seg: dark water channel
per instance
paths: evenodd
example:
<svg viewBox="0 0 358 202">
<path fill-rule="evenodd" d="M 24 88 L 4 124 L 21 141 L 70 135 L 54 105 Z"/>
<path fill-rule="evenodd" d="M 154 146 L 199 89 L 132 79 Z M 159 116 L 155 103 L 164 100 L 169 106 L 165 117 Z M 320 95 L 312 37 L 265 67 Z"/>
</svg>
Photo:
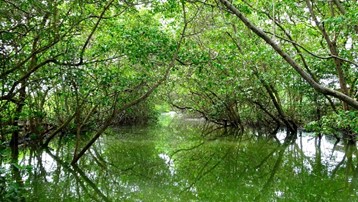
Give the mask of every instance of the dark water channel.
<svg viewBox="0 0 358 202">
<path fill-rule="evenodd" d="M 26 201 L 145 201 L 330 201 L 358 201 L 358 171 L 357 150 L 356 146 L 349 146 L 339 143 L 334 147 L 335 140 L 324 137 L 320 140 L 311 134 L 302 133 L 297 135 L 297 139 L 287 139 L 284 131 L 279 132 L 276 139 L 267 137 L 267 135 L 249 131 L 242 135 L 222 129 L 217 129 L 199 120 L 173 118 L 169 115 L 163 115 L 158 126 L 142 127 L 125 127 L 112 130 L 102 137 L 79 162 L 78 166 L 70 166 L 74 144 L 69 143 L 57 148 L 50 150 L 38 152 L 30 151 L 23 152 L 19 161 L 21 166 L 31 165 L 32 169 L 25 169 L 20 173 L 23 180 Z"/>
</svg>

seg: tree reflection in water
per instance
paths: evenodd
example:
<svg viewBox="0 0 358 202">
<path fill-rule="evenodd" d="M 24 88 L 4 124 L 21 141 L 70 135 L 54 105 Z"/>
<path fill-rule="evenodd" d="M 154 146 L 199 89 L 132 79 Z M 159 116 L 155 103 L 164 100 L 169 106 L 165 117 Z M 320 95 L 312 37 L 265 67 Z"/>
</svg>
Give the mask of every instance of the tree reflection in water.
<svg viewBox="0 0 358 202">
<path fill-rule="evenodd" d="M 198 121 L 177 120 L 173 122 L 159 126 L 145 127 L 126 127 L 113 130 L 98 141 L 84 158 L 80 160 L 78 166 L 70 166 L 73 145 L 70 141 L 52 150 L 34 150 L 22 151 L 20 166 L 31 165 L 32 171 L 23 170 L 11 173 L 14 178 L 20 174 L 26 190 L 25 196 L 27 201 L 168 201 L 302 201 L 353 201 L 358 200 L 357 191 L 357 178 L 358 174 L 357 155 L 356 145 L 339 143 L 335 145 L 335 141 L 326 137 L 316 138 L 309 134 L 287 135 L 284 131 L 280 131 L 274 138 L 261 132 L 247 131 L 242 135 L 226 129 L 218 129 L 211 125 L 206 125 Z M 2 162 L 4 168 L 7 162 Z"/>
</svg>

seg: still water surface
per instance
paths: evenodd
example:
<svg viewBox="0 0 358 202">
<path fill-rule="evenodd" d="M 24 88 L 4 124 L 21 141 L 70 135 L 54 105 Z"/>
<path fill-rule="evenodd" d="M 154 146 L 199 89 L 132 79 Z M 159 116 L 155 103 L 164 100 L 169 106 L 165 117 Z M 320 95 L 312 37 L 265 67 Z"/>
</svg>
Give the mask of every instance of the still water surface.
<svg viewBox="0 0 358 202">
<path fill-rule="evenodd" d="M 19 162 L 23 165 L 32 165 L 32 170 L 22 175 L 23 179 L 26 183 L 27 195 L 27 201 L 164 201 L 358 201 L 358 172 L 357 151 L 356 146 L 346 146 L 342 143 L 335 145 L 335 140 L 324 137 L 320 140 L 311 134 L 299 133 L 296 138 L 285 138 L 286 134 L 283 130 L 277 134 L 277 138 L 273 138 L 261 133 L 248 131 L 244 134 L 222 129 L 218 129 L 199 120 L 178 118 L 163 114 L 157 126 L 137 127 L 124 127 L 112 130 L 101 138 L 96 143 L 79 162 L 78 166 L 70 166 L 73 149 L 73 144 L 67 144 L 51 150 L 39 152 L 28 151 Z"/>
</svg>

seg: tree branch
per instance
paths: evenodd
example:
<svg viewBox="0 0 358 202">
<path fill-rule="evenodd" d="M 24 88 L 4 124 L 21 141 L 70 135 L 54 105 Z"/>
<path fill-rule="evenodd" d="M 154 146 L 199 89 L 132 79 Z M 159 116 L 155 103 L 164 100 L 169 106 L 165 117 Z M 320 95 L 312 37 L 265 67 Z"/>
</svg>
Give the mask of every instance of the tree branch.
<svg viewBox="0 0 358 202">
<path fill-rule="evenodd" d="M 220 2 L 226 6 L 226 8 L 233 12 L 245 25 L 248 28 L 261 38 L 275 50 L 290 66 L 294 68 L 296 72 L 300 74 L 303 79 L 304 79 L 317 91 L 324 94 L 331 95 L 337 98 L 350 105 L 356 109 L 358 109 L 358 101 L 352 98 L 345 94 L 323 86 L 318 83 L 306 72 L 285 52 L 283 51 L 281 47 L 277 44 L 266 34 L 260 29 L 253 24 L 235 7 L 227 0 L 220 0 Z"/>
</svg>

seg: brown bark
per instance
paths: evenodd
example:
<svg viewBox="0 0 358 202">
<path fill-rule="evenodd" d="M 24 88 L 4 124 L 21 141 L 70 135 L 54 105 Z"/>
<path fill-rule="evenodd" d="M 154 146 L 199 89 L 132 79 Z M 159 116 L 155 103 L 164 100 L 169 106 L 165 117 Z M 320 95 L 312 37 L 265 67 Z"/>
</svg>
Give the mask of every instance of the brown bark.
<svg viewBox="0 0 358 202">
<path fill-rule="evenodd" d="M 107 118 L 104 124 L 99 129 L 94 136 L 83 148 L 77 155 L 75 155 L 71 163 L 73 165 L 77 163 L 77 162 L 85 153 L 95 142 L 101 135 L 111 124 L 112 121 L 116 114 L 120 113 L 148 98 L 158 86 L 162 84 L 168 77 L 171 69 L 174 67 L 176 59 L 178 58 L 178 53 L 182 43 L 187 26 L 186 12 L 185 10 L 184 3 L 182 3 L 183 8 L 184 22 L 184 26 L 182 31 L 181 36 L 177 44 L 177 47 L 171 60 L 171 61 L 162 78 L 161 78 L 144 94 L 140 97 L 133 101 L 124 105 L 119 109 L 117 107 L 117 97 L 114 103 L 113 108 L 111 115 Z"/>
<path fill-rule="evenodd" d="M 75 117 L 76 113 L 73 113 L 66 121 L 51 134 L 47 139 L 43 145 L 43 146 L 47 146 L 54 137 L 72 121 Z"/>
<path fill-rule="evenodd" d="M 250 21 L 235 7 L 227 0 L 220 0 L 221 3 L 234 14 L 244 23 L 246 27 L 253 31 L 255 34 L 261 38 L 275 50 L 296 72 L 318 92 L 335 97 L 351 106 L 356 109 L 358 109 L 358 101 L 351 97 L 345 94 L 335 90 L 326 87 L 318 83 L 297 63 L 285 52 L 282 49 L 279 45 L 275 43 L 273 39 L 272 39 L 260 29 L 257 27 Z"/>
<path fill-rule="evenodd" d="M 254 75 L 259 79 L 261 83 L 264 87 L 269 95 L 277 111 L 279 116 L 282 121 L 286 126 L 290 132 L 297 132 L 297 127 L 295 123 L 287 118 L 282 108 L 281 104 L 279 100 L 280 100 L 277 93 L 275 93 L 276 90 L 270 85 L 260 77 L 260 76 L 256 70 L 254 70 Z"/>
<path fill-rule="evenodd" d="M 113 105 L 113 109 L 111 114 L 107 118 L 104 123 L 99 129 L 94 136 L 82 149 L 78 154 L 75 154 L 71 163 L 72 164 L 76 164 L 77 162 L 85 153 L 95 142 L 110 125 L 111 125 L 112 121 L 116 114 L 117 114 L 124 111 L 133 106 L 148 98 L 151 93 L 165 80 L 168 75 L 170 71 L 171 67 L 169 67 L 166 72 L 165 76 L 156 83 L 143 95 L 137 99 L 131 102 L 126 104 L 119 109 L 117 107 L 117 98 Z"/>
<path fill-rule="evenodd" d="M 313 1 L 307 0 L 306 1 L 306 3 L 312 18 L 314 21 L 316 25 L 321 32 L 329 48 L 331 55 L 335 56 L 339 56 L 338 55 L 337 45 L 335 40 L 331 40 L 323 24 L 320 23 L 317 18 L 313 10 Z M 349 94 L 345 77 L 344 72 L 342 68 L 342 62 L 339 58 L 335 57 L 333 58 L 335 65 L 336 71 L 338 75 L 339 82 L 341 90 L 345 95 L 349 95 Z M 343 102 L 343 109 L 348 111 L 348 107 L 347 103 Z"/>
</svg>

